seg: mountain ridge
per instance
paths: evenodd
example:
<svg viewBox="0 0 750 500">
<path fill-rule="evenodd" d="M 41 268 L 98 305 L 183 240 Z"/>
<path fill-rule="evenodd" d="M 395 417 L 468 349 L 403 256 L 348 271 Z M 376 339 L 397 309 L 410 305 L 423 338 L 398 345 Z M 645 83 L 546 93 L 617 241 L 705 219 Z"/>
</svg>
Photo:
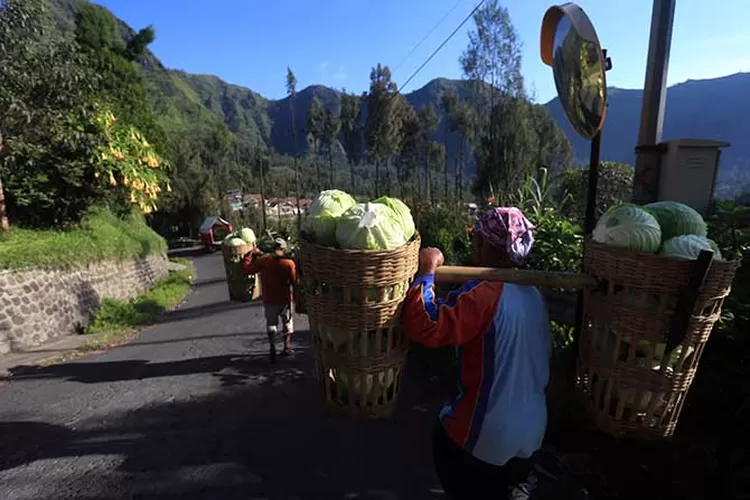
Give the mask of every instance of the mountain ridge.
<svg viewBox="0 0 750 500">
<path fill-rule="evenodd" d="M 139 62 L 157 117 L 168 132 L 177 134 L 224 125 L 237 137 L 271 148 L 283 154 L 306 151 L 307 145 L 305 133 L 306 112 L 313 98 L 317 96 L 326 107 L 336 107 L 340 90 L 320 84 L 312 84 L 297 92 L 294 105 L 297 128 L 297 144 L 293 146 L 290 131 L 291 116 L 288 96 L 280 99 L 270 99 L 242 85 L 227 82 L 217 75 L 189 73 L 178 69 L 167 69 L 150 50 Z M 722 152 L 720 179 L 725 185 L 750 184 L 750 146 L 745 138 L 750 135 L 750 98 L 744 90 L 750 87 L 750 73 L 737 73 L 710 79 L 692 79 L 668 87 L 663 139 L 692 138 L 725 140 L 732 145 Z M 634 164 L 643 90 L 614 87 L 609 88 L 607 118 L 602 133 L 601 159 Z M 440 95 L 447 89 L 455 90 L 465 99 L 471 92 L 468 81 L 437 78 L 403 96 L 415 108 L 432 103 L 441 118 L 440 126 L 433 136 L 442 142 L 446 125 L 440 105 Z M 589 141 L 577 135 L 569 125 L 558 98 L 543 104 L 572 145 L 577 163 L 586 164 L 589 157 Z M 57 25 L 71 30 L 76 0 L 51 0 Z M 135 30 L 109 12 L 117 21 L 124 39 L 134 35 Z"/>
</svg>

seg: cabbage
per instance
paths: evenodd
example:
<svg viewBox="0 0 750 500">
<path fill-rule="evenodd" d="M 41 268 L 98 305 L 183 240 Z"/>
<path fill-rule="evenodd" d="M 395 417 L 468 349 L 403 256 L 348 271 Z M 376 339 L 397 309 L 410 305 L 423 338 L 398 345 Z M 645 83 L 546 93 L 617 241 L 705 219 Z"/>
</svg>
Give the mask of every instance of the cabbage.
<svg viewBox="0 0 750 500">
<path fill-rule="evenodd" d="M 682 203 L 671 201 L 661 201 L 653 203 L 644 206 L 644 209 L 653 215 L 658 221 L 662 231 L 662 239 L 665 241 L 676 236 L 692 234 L 705 237 L 707 234 L 707 224 L 699 213 L 692 208 Z"/>
<path fill-rule="evenodd" d="M 397 216 L 401 225 L 404 235 L 408 242 L 416 232 L 415 224 L 410 209 L 405 203 L 398 199 L 384 196 L 372 201 L 375 203 L 383 204 L 391 208 Z"/>
<path fill-rule="evenodd" d="M 383 250 L 396 248 L 404 245 L 408 242 L 399 218 L 391 208 L 384 204 L 368 202 L 364 204 L 356 204 L 341 215 L 336 224 L 336 239 L 341 248 L 357 250 Z"/>
<path fill-rule="evenodd" d="M 702 250 L 709 250 L 714 252 L 713 260 L 723 260 L 719 249 L 716 243 L 706 237 L 695 235 L 682 235 L 667 239 L 660 253 L 665 256 L 689 260 L 696 260 Z"/>
<path fill-rule="evenodd" d="M 333 189 L 321 192 L 312 203 L 302 229 L 315 243 L 326 246 L 334 246 L 336 242 L 336 221 L 339 216 L 356 203 L 356 200 L 348 194 L 342 191 Z"/>
<path fill-rule="evenodd" d="M 223 244 L 232 247 L 243 246 L 248 244 L 243 239 L 236 237 L 234 237 L 228 240 L 225 240 Z"/>
<path fill-rule="evenodd" d="M 223 239 L 223 243 L 226 244 L 228 244 L 230 240 L 237 238 L 239 238 L 238 237 L 237 233 L 230 233 Z"/>
<path fill-rule="evenodd" d="M 256 241 L 256 236 L 253 230 L 249 228 L 242 228 L 236 235 L 243 240 L 248 244 L 255 245 Z"/>
<path fill-rule="evenodd" d="M 661 245 L 661 229 L 655 217 L 642 208 L 632 205 L 620 205 L 609 210 L 599 219 L 592 235 L 593 240 L 600 243 L 627 248 L 631 250 L 652 253 L 656 253 Z"/>
</svg>

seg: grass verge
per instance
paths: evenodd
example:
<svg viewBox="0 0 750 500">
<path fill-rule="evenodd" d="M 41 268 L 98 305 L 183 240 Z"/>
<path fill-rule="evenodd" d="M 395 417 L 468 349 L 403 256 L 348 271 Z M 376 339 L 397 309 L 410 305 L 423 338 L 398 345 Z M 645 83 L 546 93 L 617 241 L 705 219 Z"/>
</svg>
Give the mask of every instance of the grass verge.
<svg viewBox="0 0 750 500">
<path fill-rule="evenodd" d="M 142 215 L 134 213 L 124 218 L 119 218 L 106 209 L 97 208 L 92 210 L 77 227 L 67 230 L 36 230 L 11 227 L 11 231 L 6 234 L 0 234 L 0 269 L 19 269 L 33 267 L 65 267 L 76 264 L 82 264 L 114 258 L 122 259 L 142 257 L 155 253 L 165 253 L 167 249 L 166 241 L 148 227 Z"/>
<path fill-rule="evenodd" d="M 94 352 L 102 351 L 120 345 L 136 336 L 139 332 L 139 328 L 149 324 L 159 315 L 174 308 L 182 302 L 190 290 L 195 272 L 190 261 L 183 259 L 171 259 L 171 261 L 184 265 L 185 269 L 171 273 L 157 282 L 154 288 L 139 295 L 127 302 L 113 299 L 104 299 L 100 308 L 87 331 L 92 338 L 81 346 L 59 357 L 46 360 L 41 364 L 54 364 Z"/>
</svg>

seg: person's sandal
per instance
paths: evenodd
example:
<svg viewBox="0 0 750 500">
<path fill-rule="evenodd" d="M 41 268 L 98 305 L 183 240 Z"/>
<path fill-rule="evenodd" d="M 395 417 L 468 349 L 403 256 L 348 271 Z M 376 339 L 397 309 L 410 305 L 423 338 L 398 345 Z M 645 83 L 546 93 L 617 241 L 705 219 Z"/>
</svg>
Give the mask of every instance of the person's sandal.
<svg viewBox="0 0 750 500">
<path fill-rule="evenodd" d="M 279 354 L 283 357 L 288 357 L 292 355 L 293 354 L 293 350 L 290 348 L 286 348 L 282 350 L 283 351 Z"/>
</svg>

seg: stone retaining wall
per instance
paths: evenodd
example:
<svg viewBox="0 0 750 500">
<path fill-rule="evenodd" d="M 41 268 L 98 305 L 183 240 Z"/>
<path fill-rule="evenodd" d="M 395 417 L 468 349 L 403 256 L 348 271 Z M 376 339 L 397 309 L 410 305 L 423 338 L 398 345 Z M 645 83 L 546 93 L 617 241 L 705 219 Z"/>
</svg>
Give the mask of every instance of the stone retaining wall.
<svg viewBox="0 0 750 500">
<path fill-rule="evenodd" d="M 152 255 L 147 257 L 132 260 L 103 262 L 63 270 L 39 269 L 11 270 L 0 271 L 0 354 L 34 347 L 52 339 L 82 331 L 89 323 L 94 313 L 99 307 L 103 298 L 128 299 L 152 287 L 158 279 L 168 274 L 168 260 L 166 255 Z"/>
</svg>

